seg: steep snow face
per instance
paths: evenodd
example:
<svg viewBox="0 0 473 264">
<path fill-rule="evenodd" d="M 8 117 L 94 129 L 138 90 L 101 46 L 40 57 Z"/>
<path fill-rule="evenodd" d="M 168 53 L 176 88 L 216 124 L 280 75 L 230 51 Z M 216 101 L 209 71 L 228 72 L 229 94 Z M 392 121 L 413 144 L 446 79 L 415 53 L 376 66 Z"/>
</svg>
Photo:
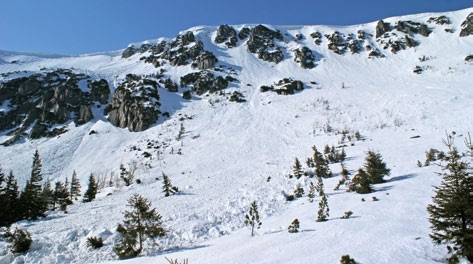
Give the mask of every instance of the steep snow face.
<svg viewBox="0 0 473 264">
<path fill-rule="evenodd" d="M 5 242 L 1 241 L 1 263 L 91 263 L 117 260 L 112 247 L 118 240 L 116 226 L 122 221 L 127 199 L 134 193 L 145 195 L 162 215 L 169 234 L 155 245 L 148 241 L 141 258 L 126 263 L 165 263 L 164 257 L 183 259 L 188 258 L 190 263 L 308 263 L 337 263 L 342 255 L 349 254 L 361 263 L 429 263 L 446 260 L 447 254 L 444 246 L 434 246 L 429 239 L 429 225 L 425 209 L 433 193 L 432 186 L 440 182 L 435 166 L 417 168 L 416 161 L 425 159 L 425 151 L 432 147 L 441 149 L 445 131 L 456 131 L 458 145 L 471 129 L 473 64 L 463 59 L 472 54 L 473 36 L 459 37 L 462 24 L 473 8 L 455 12 L 387 18 L 391 30 L 376 38 L 376 23 L 344 27 L 314 26 L 270 26 L 244 25 L 232 26 L 238 38 L 234 46 L 215 42 L 218 27 L 196 27 L 181 33 L 192 32 L 196 41 L 201 41 L 205 50 L 215 55 L 217 62 L 209 71 L 216 77 L 233 77 L 226 88 L 214 93 L 193 94 L 191 100 L 182 99 L 182 94 L 197 84 L 181 87 L 181 77 L 199 71 L 189 60 L 178 66 L 172 66 L 158 53 L 148 48 L 138 51 L 142 44 L 153 45 L 174 40 L 161 39 L 130 45 L 138 50 L 127 58 L 122 58 L 123 51 L 70 57 L 0 52 L 1 82 L 51 69 L 66 68 L 96 78 L 105 78 L 113 90 L 121 84 L 128 74 L 154 76 L 159 73 L 179 85 L 177 93 L 158 88 L 162 114 L 155 125 L 145 131 L 134 133 L 110 125 L 101 107 L 93 107 L 94 120 L 83 125 L 65 124 L 67 132 L 56 137 L 31 140 L 26 137 L 11 146 L 0 146 L 0 163 L 4 171 L 12 170 L 22 187 L 30 175 L 33 153 L 38 148 L 43 164 L 43 177 L 52 181 L 69 179 L 76 170 L 85 193 L 89 174 L 94 174 L 102 186 L 97 200 L 87 204 L 77 202 L 69 208 L 69 213 L 51 212 L 45 219 L 34 222 L 22 221 L 17 224 L 32 233 L 34 242 L 31 251 L 21 257 L 8 254 Z M 379 151 L 392 171 L 387 183 L 375 186 L 376 193 L 362 195 L 332 190 L 340 178 L 340 164 L 330 164 L 335 176 L 324 181 L 331 213 L 328 222 L 316 223 L 318 196 L 312 204 L 304 197 L 288 203 L 284 197 L 300 185 L 307 193 L 311 178 L 289 179 L 295 157 L 304 162 L 312 153 L 312 145 L 321 150 L 325 144 L 345 147 L 348 158 L 345 165 L 354 173 L 363 164 L 366 150 Z M 252 239 L 242 221 L 252 201 L 257 201 L 264 225 Z M 283 87 L 277 83 L 285 78 L 302 81 L 304 89 L 291 95 L 281 95 L 271 91 L 261 92 L 260 86 L 273 86 L 274 91 Z M 137 167 L 136 176 L 142 182 L 126 187 L 119 178 L 120 164 Z M 179 195 L 164 197 L 161 186 L 163 171 L 181 191 Z M 314 57 L 314 68 L 303 68 L 294 51 L 307 47 Z M 98 250 L 87 249 L 86 242 L 89 236 L 102 236 L 106 245 Z M 341 131 L 360 132 L 365 140 L 341 141 Z M 295 217 L 301 221 L 301 233 L 289 234 L 286 228 Z M 229 102 L 229 96 L 238 91 L 246 101 L 241 103 Z M 267 45 L 251 53 L 248 48 L 248 40 Z M 431 32 L 426 36 L 415 32 L 417 24 L 426 25 Z M 431 17 L 448 17 L 449 23 L 436 23 Z M 353 218 L 344 220 L 339 218 L 347 211 L 354 211 Z M 0 143 L 9 139 L 8 130 L 0 133 Z M 9 102 L 0 102 L 0 111 L 7 113 Z M 273 61 L 279 50 L 284 59 L 277 64 Z M 179 139 L 181 123 L 186 130 Z M 197 44 L 180 44 L 190 49 Z M 154 55 L 154 64 L 145 60 Z"/>
</svg>

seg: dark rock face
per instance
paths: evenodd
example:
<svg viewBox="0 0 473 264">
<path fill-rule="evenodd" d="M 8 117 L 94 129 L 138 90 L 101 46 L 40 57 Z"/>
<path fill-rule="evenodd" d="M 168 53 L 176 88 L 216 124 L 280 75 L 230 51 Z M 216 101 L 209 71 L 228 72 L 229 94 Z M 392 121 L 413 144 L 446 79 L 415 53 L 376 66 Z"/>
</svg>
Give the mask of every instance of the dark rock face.
<svg viewBox="0 0 473 264">
<path fill-rule="evenodd" d="M 435 23 L 439 25 L 447 25 L 451 24 L 451 19 L 445 16 L 441 16 L 439 17 L 433 17 L 429 18 L 427 22 L 431 23 Z"/>
<path fill-rule="evenodd" d="M 145 130 L 155 123 L 158 118 L 160 105 L 158 91 L 159 84 L 154 80 L 140 77 L 135 75 L 129 74 L 126 79 L 114 92 L 111 106 L 111 110 L 108 119 L 113 125 L 123 128 L 128 128 L 130 131 L 137 132 Z"/>
<path fill-rule="evenodd" d="M 274 40 L 276 39 L 282 41 L 284 36 L 278 31 L 274 31 L 262 25 L 258 25 L 250 31 L 249 39 L 247 42 L 247 47 L 248 51 L 252 53 L 257 54 L 259 58 L 265 61 L 273 62 L 278 63 L 284 59 L 284 56 L 280 48 L 275 46 Z"/>
<path fill-rule="evenodd" d="M 337 31 L 336 31 L 331 35 L 325 35 L 329 42 L 328 45 L 328 49 L 339 55 L 343 55 L 346 51 L 348 47 L 348 43 L 345 40 L 342 34 Z"/>
<path fill-rule="evenodd" d="M 309 35 L 314 39 L 314 43 L 317 45 L 320 45 L 322 42 L 322 34 L 319 32 L 314 32 Z"/>
<path fill-rule="evenodd" d="M 194 68 L 207 69 L 213 67 L 217 62 L 216 57 L 208 51 L 205 51 L 203 43 L 195 38 L 193 32 L 189 31 L 177 36 L 175 40 L 170 43 L 165 41 L 155 44 L 142 44 L 139 48 L 131 47 L 127 48 L 122 54 L 122 58 L 127 58 L 137 53 L 143 53 L 148 52 L 151 54 L 140 58 L 142 60 L 146 63 L 150 63 L 157 68 L 163 65 L 167 61 L 172 66 L 181 66 L 191 64 Z"/>
<path fill-rule="evenodd" d="M 473 35 L 473 13 L 470 13 L 466 19 L 461 25 L 462 29 L 460 33 L 460 37 L 465 37 L 471 35 Z"/>
<path fill-rule="evenodd" d="M 220 76 L 215 77 L 214 74 L 208 71 L 200 71 L 202 72 L 197 72 L 185 75 L 181 77 L 181 87 L 191 87 L 194 92 L 198 95 L 201 95 L 208 91 L 212 93 L 223 89 L 227 88 L 229 82 L 227 79 Z"/>
<path fill-rule="evenodd" d="M 396 24 L 395 28 L 399 31 L 405 33 L 409 35 L 419 34 L 423 36 L 428 37 L 432 31 L 424 24 L 416 22 L 410 21 L 398 21 Z"/>
<path fill-rule="evenodd" d="M 466 56 L 464 60 L 468 62 L 472 62 L 473 60 L 473 55 L 469 55 L 467 56 Z"/>
<path fill-rule="evenodd" d="M 74 73 L 70 70 L 60 69 L 59 70 L 32 75 L 28 77 L 19 78 L 0 83 L 0 104 L 8 100 L 8 112 L 1 112 L 0 127 L 0 131 L 11 130 L 10 135 L 17 139 L 27 130 L 31 128 L 29 135 L 30 138 L 36 138 L 48 136 L 54 136 L 65 131 L 57 128 L 52 129 L 53 126 L 63 124 L 72 120 L 78 125 L 86 123 L 94 118 L 92 112 L 91 108 L 95 103 L 102 104 L 106 104 L 110 95 L 110 90 L 108 84 L 105 80 L 90 80 L 87 75 Z M 88 81 L 88 88 L 91 91 L 84 91 L 85 87 L 80 88 L 78 83 Z"/>
<path fill-rule="evenodd" d="M 238 38 L 241 40 L 243 40 L 249 37 L 250 35 L 250 28 L 246 27 L 242 28 L 238 34 Z"/>
<path fill-rule="evenodd" d="M 389 32 L 391 31 L 391 27 L 389 23 L 385 23 L 383 20 L 379 20 L 376 27 L 376 38 L 377 38 L 381 37 L 384 33 Z"/>
<path fill-rule="evenodd" d="M 302 68 L 307 69 L 311 69 L 315 67 L 315 62 L 314 64 L 315 58 L 312 52 L 309 48 L 305 47 L 304 47 L 300 50 L 298 49 L 294 50 L 294 56 L 295 56 L 294 60 L 295 62 L 300 64 Z"/>
<path fill-rule="evenodd" d="M 225 45 L 229 48 L 231 48 L 236 47 L 237 41 L 237 34 L 235 30 L 235 29 L 230 26 L 226 25 L 220 25 L 217 31 L 217 34 L 214 41 L 218 44 L 225 43 Z"/>
<path fill-rule="evenodd" d="M 301 91 L 304 89 L 304 85 L 301 81 L 297 80 L 294 80 L 290 78 L 284 78 L 276 83 L 273 87 L 273 85 L 269 86 L 261 86 L 260 89 L 261 92 L 273 91 L 280 95 L 291 95 L 295 93 L 297 91 Z"/>
</svg>

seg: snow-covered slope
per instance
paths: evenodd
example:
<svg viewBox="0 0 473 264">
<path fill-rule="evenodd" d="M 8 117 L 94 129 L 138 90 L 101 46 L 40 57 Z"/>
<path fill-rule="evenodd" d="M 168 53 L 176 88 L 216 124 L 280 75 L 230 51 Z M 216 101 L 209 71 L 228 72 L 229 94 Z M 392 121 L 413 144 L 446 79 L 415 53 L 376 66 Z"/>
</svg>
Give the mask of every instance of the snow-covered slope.
<svg viewBox="0 0 473 264">
<path fill-rule="evenodd" d="M 188 258 L 190 263 L 337 263 L 342 255 L 349 254 L 361 263 L 425 263 L 444 262 L 447 256 L 445 246 L 434 246 L 430 240 L 426 209 L 433 192 L 432 187 L 440 182 L 436 166 L 416 167 L 417 160 L 423 161 L 428 148 L 442 148 L 441 140 L 446 131 L 455 131 L 459 145 L 468 131 L 472 131 L 473 65 L 464 58 L 473 54 L 473 35 L 460 37 L 461 25 L 473 8 L 450 13 L 413 15 L 383 19 L 393 27 L 386 37 L 375 38 L 377 22 L 347 27 L 309 26 L 265 26 L 281 33 L 283 40 L 274 40 L 275 46 L 281 49 L 285 59 L 278 63 L 265 61 L 248 51 L 247 39 L 239 39 L 233 48 L 215 42 L 218 27 L 197 27 L 189 29 L 217 59 L 215 74 L 227 73 L 237 79 L 221 92 L 196 95 L 190 100 L 181 99 L 186 87 L 180 87 L 177 93 L 160 88 L 161 112 L 169 112 L 169 118 L 161 116 L 151 128 L 141 132 L 133 132 L 111 125 L 100 107 L 93 108 L 95 118 L 80 127 L 68 122 L 68 132 L 52 138 L 30 139 L 26 136 L 11 146 L 0 146 L 0 163 L 4 171 L 12 170 L 22 187 L 30 175 L 33 153 L 38 148 L 43 164 L 43 176 L 53 181 L 65 179 L 77 171 L 84 192 L 91 172 L 105 183 L 112 177 L 118 179 L 120 164 L 137 164 L 136 178 L 143 182 L 126 187 L 118 181 L 114 187 L 104 187 L 95 201 L 85 204 L 78 202 L 70 206 L 67 214 L 52 212 L 44 219 L 34 222 L 22 221 L 17 224 L 31 232 L 34 240 L 31 250 L 25 255 L 14 256 L 8 253 L 5 243 L 0 241 L 0 263 L 87 263 L 113 261 L 117 259 L 112 249 L 118 238 L 116 227 L 122 221 L 127 199 L 134 193 L 142 194 L 159 210 L 170 233 L 155 245 L 149 242 L 141 257 L 123 263 L 166 263 L 164 257 L 181 259 Z M 362 165 L 366 150 L 378 150 L 392 171 L 387 183 L 376 186 L 376 193 L 364 195 L 332 190 L 340 178 L 340 164 L 331 164 L 334 177 L 324 181 L 331 213 L 329 222 L 315 222 L 319 197 L 312 204 L 304 197 L 288 203 L 284 195 L 299 185 L 308 190 L 310 178 L 288 179 L 295 157 L 303 161 L 312 155 L 311 146 L 339 145 L 343 130 L 353 133 L 358 130 L 365 139 L 361 141 L 344 142 L 348 158 L 346 164 L 353 173 Z M 60 68 L 107 80 L 113 91 L 130 74 L 151 75 L 163 68 L 165 76 L 178 84 L 182 76 L 198 70 L 189 65 L 175 66 L 165 63 L 157 67 L 140 59 L 150 55 L 150 50 L 123 58 L 121 51 L 72 57 L 8 52 L 0 52 L 0 70 L 2 81 Z M 424 23 L 433 32 L 428 35 L 406 34 L 419 45 L 394 52 L 383 48 L 388 42 L 406 38 L 394 26 L 399 20 Z M 346 38 L 361 31 L 367 35 L 358 53 L 338 55 L 328 48 L 329 38 L 336 30 Z M 260 87 L 273 85 L 284 78 L 300 80 L 306 88 L 290 96 L 260 91 Z M 253 200 L 258 204 L 263 224 L 256 237 L 251 237 L 242 220 Z M 295 62 L 293 50 L 306 46 L 315 57 L 315 68 L 305 69 Z M 181 189 L 179 196 L 163 197 L 161 177 L 163 172 L 170 176 L 172 183 Z M 106 245 L 97 251 L 86 247 L 87 236 L 102 236 Z M 301 233 L 289 234 L 286 228 L 295 217 L 301 221 Z M 247 102 L 229 102 L 228 97 L 235 91 L 241 92 Z M 438 24 L 427 20 L 444 15 L 450 19 L 451 24 Z M 318 46 L 310 35 L 315 32 L 321 32 L 322 42 Z M 7 130 L 0 133 L 0 143 L 10 139 Z M 339 219 L 347 211 L 354 211 L 353 219 Z M 182 123 L 186 131 L 181 140 L 176 140 Z M 0 111 L 8 112 L 8 102 L 0 102 Z M 368 56 L 372 50 L 378 50 L 384 57 Z M 164 38 L 133 45 L 162 43 Z M 232 26 L 238 31 L 255 25 Z M 412 72 L 417 66 L 423 71 L 419 74 Z M 375 195 L 380 201 L 371 201 Z"/>
</svg>

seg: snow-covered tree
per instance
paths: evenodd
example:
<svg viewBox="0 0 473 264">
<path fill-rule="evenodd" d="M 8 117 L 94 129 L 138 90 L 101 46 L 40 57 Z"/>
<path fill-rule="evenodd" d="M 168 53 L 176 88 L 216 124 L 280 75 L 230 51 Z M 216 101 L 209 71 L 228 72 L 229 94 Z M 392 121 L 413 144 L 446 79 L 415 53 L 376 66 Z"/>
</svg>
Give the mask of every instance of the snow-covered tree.
<svg viewBox="0 0 473 264">
<path fill-rule="evenodd" d="M 304 171 L 302 170 L 302 166 L 298 158 L 295 158 L 295 161 L 293 167 L 293 172 L 292 176 L 293 176 L 298 179 L 302 177 L 304 175 Z"/>
<path fill-rule="evenodd" d="M 454 137 L 448 134 L 443 143 L 448 147 L 448 153 L 446 153 L 445 162 L 442 166 L 442 173 L 438 174 L 442 176 L 442 181 L 439 187 L 434 187 L 435 191 L 432 204 L 428 205 L 427 210 L 430 216 L 429 220 L 431 224 L 432 232 L 430 236 L 435 244 L 446 244 L 448 250 L 451 255 L 449 262 L 454 263 L 458 262 L 459 257 L 464 257 L 473 263 L 473 176 L 472 169 L 469 163 L 461 160 L 461 156 L 454 144 Z"/>
<path fill-rule="evenodd" d="M 114 250 L 121 259 L 136 257 L 142 250 L 144 241 L 148 238 L 154 239 L 158 237 L 163 237 L 166 233 L 165 229 L 164 229 L 161 215 L 157 212 L 155 208 L 151 209 L 151 203 L 144 197 L 138 194 L 133 194 L 128 201 L 128 206 L 133 209 L 130 211 L 125 211 L 124 215 L 125 219 L 122 224 L 119 224 L 117 230 L 121 236 L 120 242 L 114 247 Z M 135 247 L 138 243 L 138 248 Z"/>
<path fill-rule="evenodd" d="M 313 183 L 312 180 L 309 185 L 309 189 L 308 196 L 309 202 L 313 202 L 313 201 L 315 197 L 316 191 L 316 187 Z"/>
<path fill-rule="evenodd" d="M 354 191 L 360 194 L 372 193 L 371 182 L 369 176 L 362 168 L 359 168 L 357 174 L 355 174 L 350 183 L 349 190 L 350 191 Z"/>
<path fill-rule="evenodd" d="M 323 178 L 319 176 L 317 176 L 317 183 L 315 187 L 315 191 L 317 192 L 318 196 L 323 196 L 324 192 L 324 187 Z"/>
<path fill-rule="evenodd" d="M 321 200 L 319 203 L 319 209 L 317 215 L 317 221 L 320 222 L 327 221 L 329 216 L 329 212 L 328 201 L 327 197 L 324 192 L 324 194 L 322 196 Z"/>
<path fill-rule="evenodd" d="M 262 223 L 259 218 L 258 205 L 257 207 L 256 201 L 253 201 L 250 206 L 250 208 L 249 212 L 245 216 L 244 224 L 250 227 L 251 229 L 251 236 L 254 236 L 256 233 L 256 229 L 258 229 L 261 227 Z"/>
</svg>

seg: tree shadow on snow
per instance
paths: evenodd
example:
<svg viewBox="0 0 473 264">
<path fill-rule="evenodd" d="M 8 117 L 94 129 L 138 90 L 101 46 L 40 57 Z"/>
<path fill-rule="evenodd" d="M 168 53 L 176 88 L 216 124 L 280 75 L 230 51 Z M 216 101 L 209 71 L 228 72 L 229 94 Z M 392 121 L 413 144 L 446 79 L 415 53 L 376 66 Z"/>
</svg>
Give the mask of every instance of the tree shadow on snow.
<svg viewBox="0 0 473 264">
<path fill-rule="evenodd" d="M 186 251 L 190 250 L 194 250 L 204 248 L 209 247 L 209 245 L 198 245 L 198 246 L 180 247 L 178 247 L 178 246 L 166 249 L 159 252 L 160 253 L 153 256 L 159 256 L 167 254 L 171 254 L 173 253 Z"/>
<path fill-rule="evenodd" d="M 412 178 L 417 176 L 417 174 L 405 174 L 407 175 L 403 175 L 390 178 L 392 179 L 387 180 L 387 182 L 393 182 L 400 181 Z"/>
</svg>

